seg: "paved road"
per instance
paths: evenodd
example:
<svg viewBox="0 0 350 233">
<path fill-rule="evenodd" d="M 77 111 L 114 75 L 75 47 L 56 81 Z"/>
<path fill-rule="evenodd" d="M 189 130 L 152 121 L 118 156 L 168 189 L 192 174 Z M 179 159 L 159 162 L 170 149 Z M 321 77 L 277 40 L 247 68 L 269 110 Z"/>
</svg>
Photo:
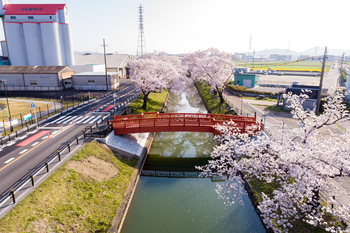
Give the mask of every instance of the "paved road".
<svg viewBox="0 0 350 233">
<path fill-rule="evenodd" d="M 104 124 L 106 124 L 106 120 L 110 115 L 110 111 L 113 107 L 113 97 L 109 96 L 105 98 L 95 101 L 90 104 L 70 112 L 64 116 L 59 115 L 50 119 L 48 123 L 43 125 L 29 133 L 25 132 L 19 135 L 17 139 L 5 143 L 0 149 L 0 203 L 9 196 L 10 189 L 14 189 L 15 191 L 35 173 L 45 166 L 48 161 L 57 156 L 57 151 L 66 146 L 67 141 L 75 141 L 76 135 L 81 134 L 83 129 L 89 130 L 89 126 L 95 126 L 97 121 L 100 128 L 102 117 L 104 120 Z M 116 93 L 120 97 L 116 102 L 117 106 L 124 102 L 132 96 L 138 93 L 132 84 L 125 89 Z M 0 205 L 0 216 L 6 207 Z M 94 133 L 100 133 L 95 128 Z M 119 112 L 123 110 L 119 108 Z M 7 202 L 10 203 L 12 199 Z"/>
</svg>

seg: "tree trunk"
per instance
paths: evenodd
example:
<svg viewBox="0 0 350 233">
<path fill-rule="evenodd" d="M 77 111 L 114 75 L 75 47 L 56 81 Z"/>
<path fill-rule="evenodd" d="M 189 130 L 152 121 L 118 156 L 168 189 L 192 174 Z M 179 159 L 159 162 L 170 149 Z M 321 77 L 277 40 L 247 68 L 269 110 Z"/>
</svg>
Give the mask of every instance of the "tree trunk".
<svg viewBox="0 0 350 233">
<path fill-rule="evenodd" d="M 217 91 L 218 95 L 219 93 L 220 103 L 224 103 L 225 101 L 223 97 L 223 95 L 222 91 Z"/>
<path fill-rule="evenodd" d="M 145 111 L 147 107 L 147 104 L 149 93 L 147 94 L 144 93 L 144 96 L 143 101 L 144 99 L 142 107 Z"/>
</svg>

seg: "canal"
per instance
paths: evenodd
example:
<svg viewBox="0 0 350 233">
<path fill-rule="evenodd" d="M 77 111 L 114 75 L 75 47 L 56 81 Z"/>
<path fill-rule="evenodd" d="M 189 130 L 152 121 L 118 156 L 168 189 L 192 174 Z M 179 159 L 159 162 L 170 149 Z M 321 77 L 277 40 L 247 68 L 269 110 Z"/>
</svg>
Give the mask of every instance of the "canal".
<svg viewBox="0 0 350 233">
<path fill-rule="evenodd" d="M 198 172 L 193 166 L 206 164 L 214 145 L 212 133 L 167 132 L 156 134 L 142 173 L 137 186 L 122 229 L 121 233 L 146 233 L 165 232 L 169 233 L 206 232 L 266 232 L 248 196 L 243 197 L 244 205 L 237 203 L 229 207 L 225 206 L 222 199 L 218 199 L 218 195 L 215 191 L 217 182 L 212 182 L 211 178 L 189 178 L 197 176 Z M 190 86 L 186 91 L 180 95 L 173 94 L 169 95 L 168 112 L 201 113 L 207 113 L 195 88 Z"/>
</svg>

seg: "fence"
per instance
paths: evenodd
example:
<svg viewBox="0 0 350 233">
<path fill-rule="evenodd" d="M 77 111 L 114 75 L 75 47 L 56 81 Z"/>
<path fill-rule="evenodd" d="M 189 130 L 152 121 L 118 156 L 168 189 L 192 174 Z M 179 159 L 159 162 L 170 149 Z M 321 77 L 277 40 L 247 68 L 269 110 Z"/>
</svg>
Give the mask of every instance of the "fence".
<svg viewBox="0 0 350 233">
<path fill-rule="evenodd" d="M 35 186 L 35 177 L 39 175 L 42 171 L 46 169 L 46 173 L 49 173 L 50 169 L 50 166 L 57 158 L 60 163 L 62 159 L 61 157 L 62 153 L 66 151 L 71 152 L 72 143 L 73 144 L 79 145 L 79 140 L 88 138 L 88 134 L 90 134 L 89 138 L 93 136 L 94 133 L 96 137 L 104 138 L 108 133 L 111 129 L 108 119 L 106 127 L 103 124 L 101 128 L 101 123 L 105 122 L 107 121 L 103 120 L 109 116 L 102 117 L 101 115 L 100 127 L 98 121 L 94 126 L 87 127 L 73 137 L 69 139 L 66 143 L 59 147 L 58 150 L 53 152 L 48 156 L 39 164 L 37 169 L 34 168 L 33 170 L 38 170 L 33 174 L 29 173 L 20 179 L 26 181 L 19 186 L 19 184 L 11 189 L 6 190 L 3 194 L 5 193 L 5 195 L 1 196 L 3 199 L 0 204 L 0 207 L 5 204 L 8 200 L 12 198 L 14 204 L 16 201 L 15 194 L 18 192 L 30 182 L 31 182 L 31 186 Z M 11 193 L 7 197 L 6 193 Z"/>
</svg>

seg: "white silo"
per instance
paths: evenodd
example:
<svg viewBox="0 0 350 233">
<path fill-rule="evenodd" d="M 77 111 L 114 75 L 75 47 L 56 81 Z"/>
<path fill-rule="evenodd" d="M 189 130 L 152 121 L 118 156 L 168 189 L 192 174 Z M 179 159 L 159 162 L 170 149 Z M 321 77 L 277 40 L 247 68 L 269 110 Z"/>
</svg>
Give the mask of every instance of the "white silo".
<svg viewBox="0 0 350 233">
<path fill-rule="evenodd" d="M 43 22 L 41 23 L 40 24 L 42 41 L 43 51 L 44 51 L 45 65 L 48 65 L 61 66 L 62 64 L 60 44 L 59 38 L 58 23 L 48 22 Z"/>
<path fill-rule="evenodd" d="M 26 22 L 28 23 L 23 23 L 23 29 L 25 41 L 27 57 L 28 57 L 28 65 L 32 66 L 39 65 L 45 65 L 41 43 L 40 31 L 40 27 L 38 23 L 32 23 Z"/>
<path fill-rule="evenodd" d="M 24 40 L 23 29 L 22 24 L 13 22 L 5 22 L 5 27 L 6 37 L 8 38 L 7 42 L 8 46 L 8 50 L 10 57 L 11 65 L 28 65 L 27 55 L 26 52 Z"/>
<path fill-rule="evenodd" d="M 74 56 L 73 45 L 71 33 L 70 26 L 69 24 L 60 24 L 61 30 L 62 28 L 62 33 L 65 46 L 64 48 L 64 52 L 61 54 L 65 54 L 66 59 L 66 63 L 68 66 L 75 65 Z"/>
</svg>

